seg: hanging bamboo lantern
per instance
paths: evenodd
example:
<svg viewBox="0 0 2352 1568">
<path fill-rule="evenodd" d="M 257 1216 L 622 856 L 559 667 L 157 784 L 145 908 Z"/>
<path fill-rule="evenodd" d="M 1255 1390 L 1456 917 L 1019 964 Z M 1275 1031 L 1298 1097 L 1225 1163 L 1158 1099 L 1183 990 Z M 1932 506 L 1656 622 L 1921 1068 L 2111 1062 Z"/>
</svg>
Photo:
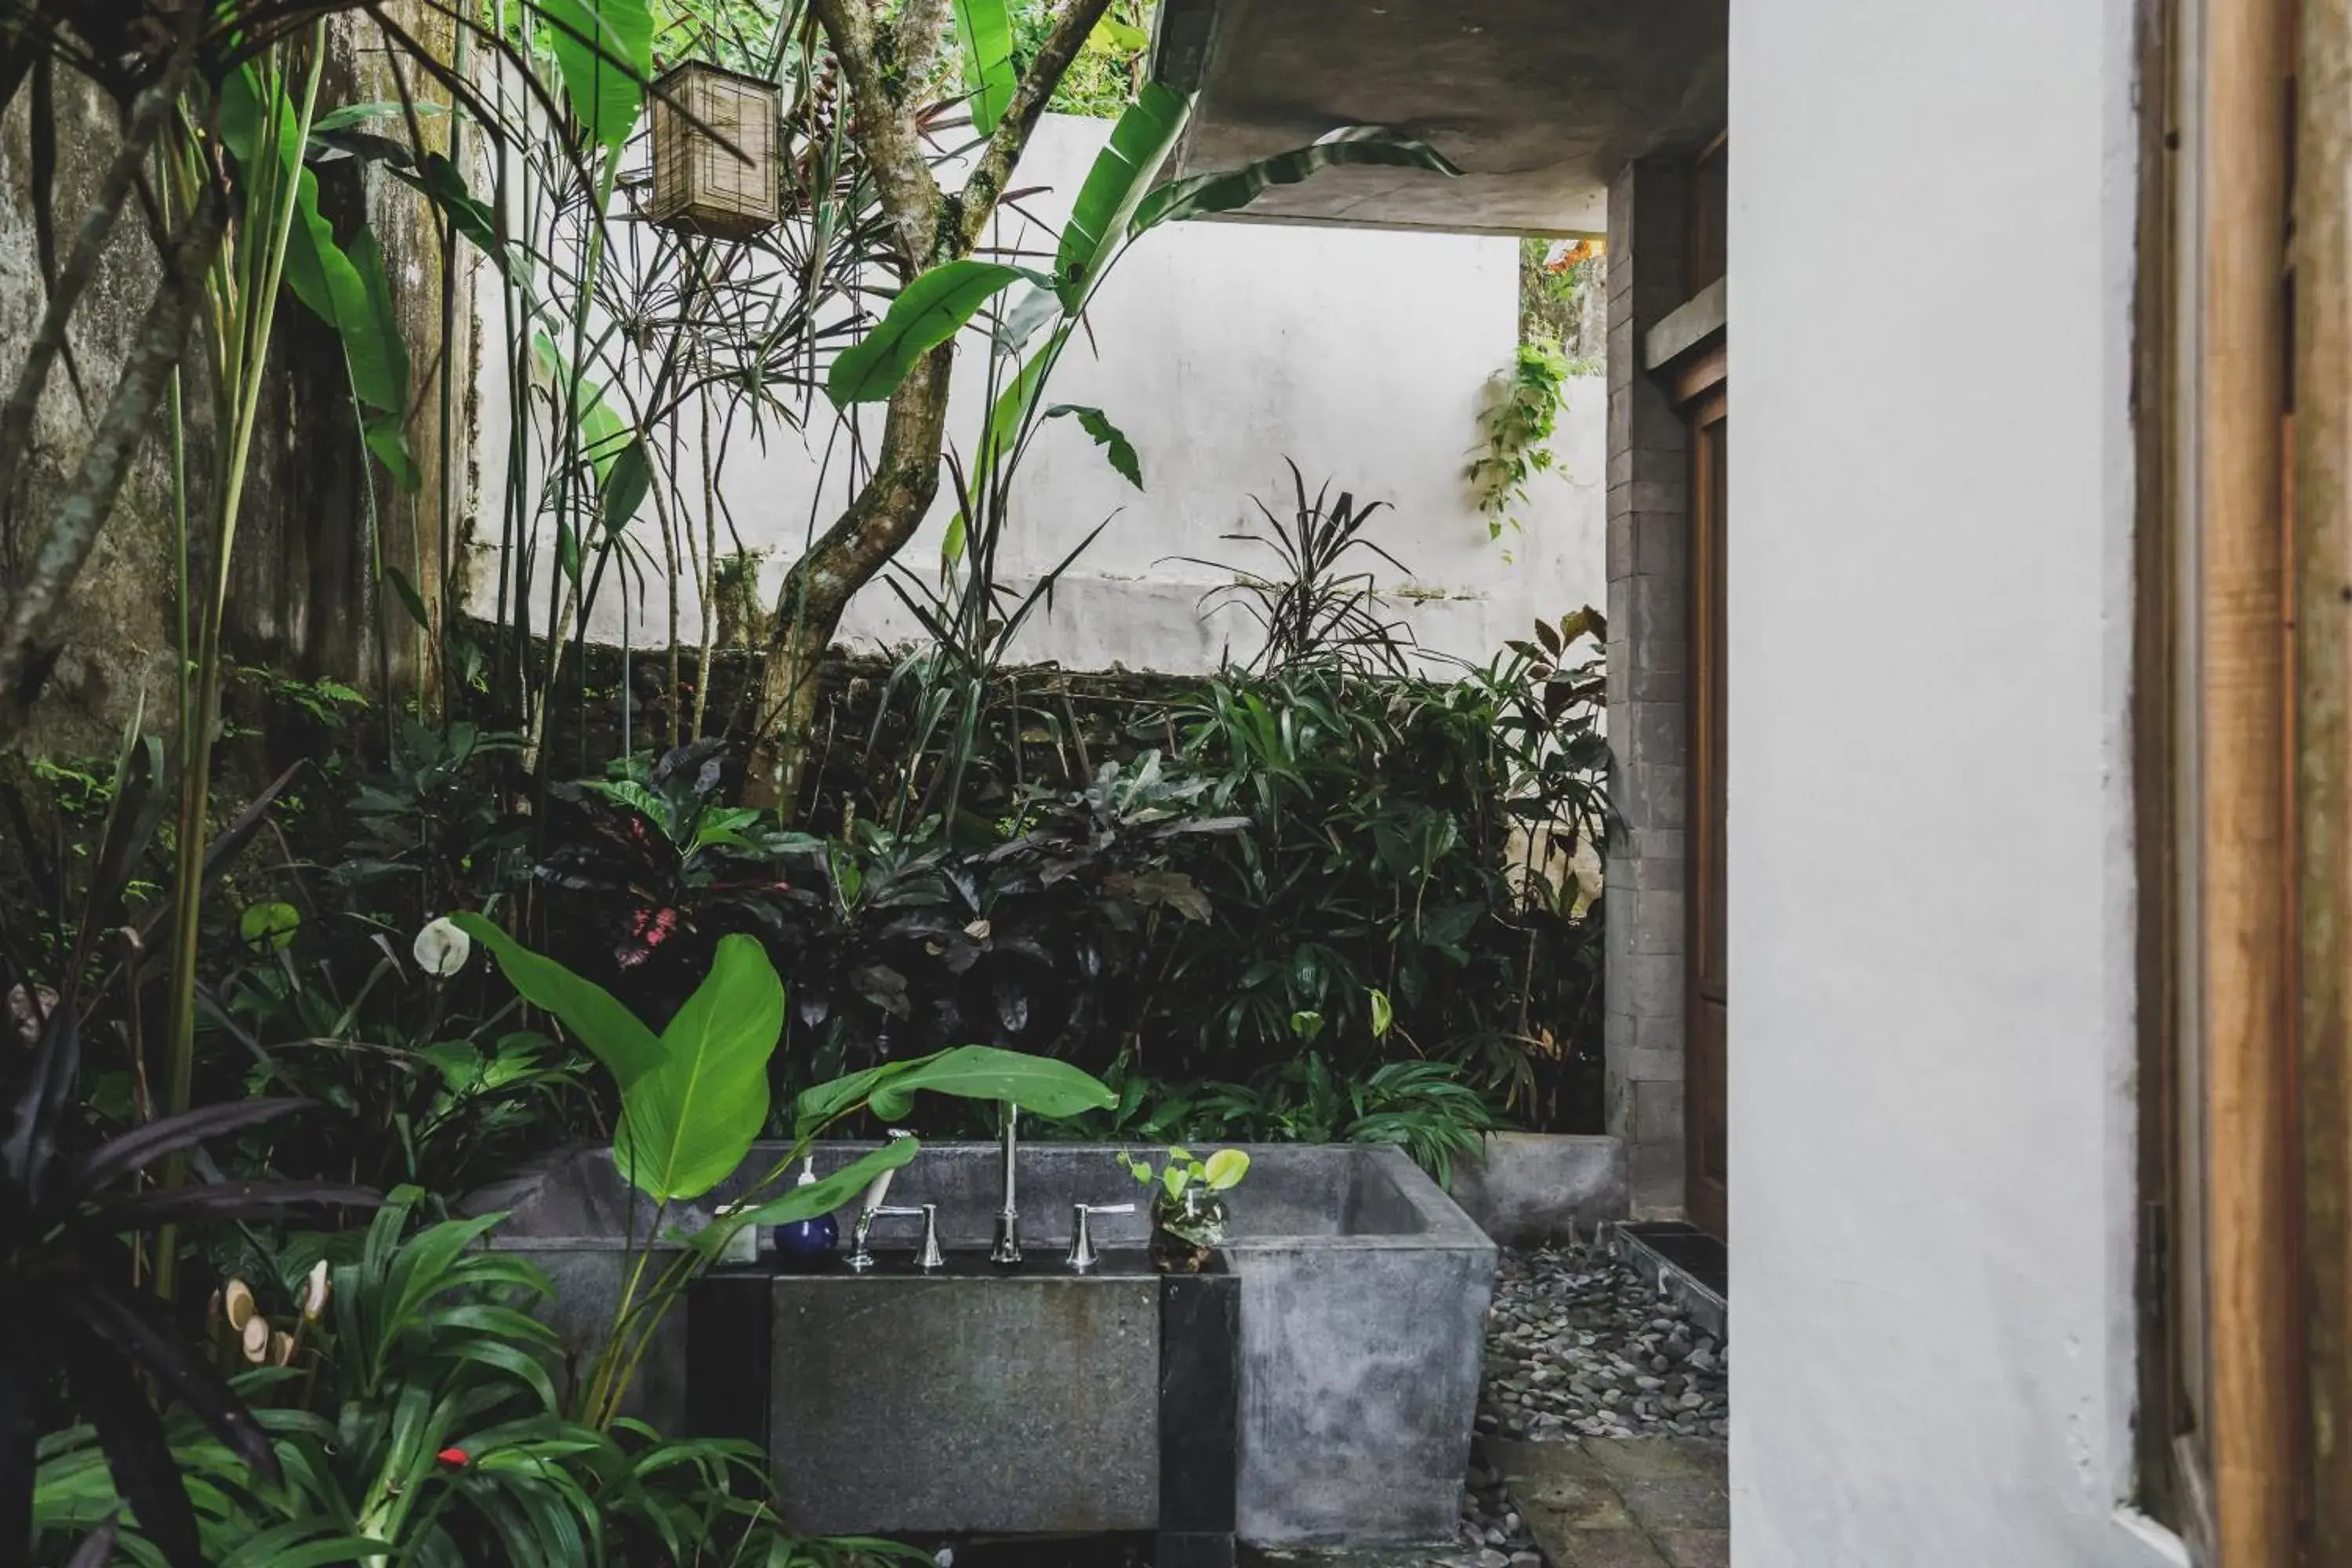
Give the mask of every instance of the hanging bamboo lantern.
<svg viewBox="0 0 2352 1568">
<path fill-rule="evenodd" d="M 780 184 L 776 153 L 782 94 L 773 83 L 699 62 L 686 62 L 656 81 L 652 110 L 654 193 L 650 215 L 654 221 L 679 231 L 747 239 L 772 226 L 780 217 Z"/>
</svg>

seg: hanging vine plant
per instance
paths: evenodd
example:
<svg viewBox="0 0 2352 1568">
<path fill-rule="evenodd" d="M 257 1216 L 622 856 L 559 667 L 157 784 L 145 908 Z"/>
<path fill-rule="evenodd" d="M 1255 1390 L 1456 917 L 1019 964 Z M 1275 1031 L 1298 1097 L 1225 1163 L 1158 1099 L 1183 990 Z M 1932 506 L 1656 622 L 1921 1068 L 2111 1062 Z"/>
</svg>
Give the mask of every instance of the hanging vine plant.
<svg viewBox="0 0 2352 1568">
<path fill-rule="evenodd" d="M 1528 500 L 1528 484 L 1536 475 L 1554 469 L 1558 459 L 1550 446 L 1571 367 L 1557 342 L 1539 338 L 1520 343 L 1497 399 L 1479 417 L 1484 444 L 1465 472 L 1488 521 L 1490 537 L 1499 539 L 1507 526 L 1517 531 L 1524 527 L 1517 512 Z"/>
</svg>

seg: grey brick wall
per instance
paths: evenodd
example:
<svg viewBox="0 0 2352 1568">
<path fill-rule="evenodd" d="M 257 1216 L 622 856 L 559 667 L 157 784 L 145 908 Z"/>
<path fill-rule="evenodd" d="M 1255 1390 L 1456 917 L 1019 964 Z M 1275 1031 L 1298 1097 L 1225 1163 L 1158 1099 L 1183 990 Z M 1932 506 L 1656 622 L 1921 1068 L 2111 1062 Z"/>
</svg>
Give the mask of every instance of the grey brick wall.
<svg viewBox="0 0 2352 1568">
<path fill-rule="evenodd" d="M 1611 788 L 1624 824 L 1606 859 L 1605 1042 L 1608 1131 L 1624 1141 L 1634 1216 L 1678 1215 L 1685 1201 L 1683 1101 L 1685 960 L 1685 785 L 1688 756 L 1689 541 L 1686 428 L 1664 393 L 1641 367 L 1641 342 L 1652 325 L 1684 302 L 1687 182 L 1683 165 L 1643 159 L 1622 172 L 1610 188 L 1608 265 L 1608 723 L 1613 755 Z"/>
</svg>

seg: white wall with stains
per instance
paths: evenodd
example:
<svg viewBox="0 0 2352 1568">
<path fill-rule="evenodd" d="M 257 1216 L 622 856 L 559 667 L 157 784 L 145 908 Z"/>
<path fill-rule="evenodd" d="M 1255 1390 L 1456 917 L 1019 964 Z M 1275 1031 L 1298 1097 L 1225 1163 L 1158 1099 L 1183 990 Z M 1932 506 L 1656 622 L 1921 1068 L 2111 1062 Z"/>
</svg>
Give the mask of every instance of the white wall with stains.
<svg viewBox="0 0 2352 1568">
<path fill-rule="evenodd" d="M 1018 510 L 1001 570 L 1013 582 L 1034 581 L 1099 524 L 1108 524 L 1023 637 L 1017 657 L 1070 667 L 1198 671 L 1255 651 L 1255 632 L 1238 608 L 1203 616 L 1201 597 L 1231 574 L 1184 558 L 1265 569 L 1268 559 L 1223 536 L 1255 517 L 1254 495 L 1288 519 L 1293 459 L 1309 484 L 1390 503 L 1368 531 L 1407 571 L 1364 553 L 1394 616 L 1434 653 L 1483 661 L 1537 618 L 1603 603 L 1603 395 L 1600 377 L 1575 380 L 1554 445 L 1560 467 L 1533 482 L 1523 531 L 1495 542 L 1462 473 L 1479 439 L 1477 417 L 1517 344 L 1517 246 L 1511 239 L 1214 222 L 1172 226 L 1146 237 L 1105 284 L 1091 312 L 1093 348 L 1076 346 L 1049 390 L 1050 402 L 1099 405 L 1138 447 L 1146 489 L 1131 489 L 1071 419 L 1049 424 L 1018 479 Z M 786 565 L 843 501 L 842 431 L 821 399 L 810 427 L 734 439 L 721 486 L 740 544 L 761 555 L 762 603 L 771 604 Z M 1109 127 L 1107 121 L 1053 115 L 1044 122 L 1013 184 L 1039 189 L 1018 205 L 1042 225 L 1058 224 Z M 478 422 L 486 449 L 476 484 L 484 519 L 471 580 L 478 609 L 489 606 L 508 395 L 496 363 L 484 366 Z M 897 596 L 877 582 L 851 606 L 844 637 L 868 647 L 912 639 L 919 628 Z M 968 335 L 959 359 L 950 438 L 968 451 L 987 403 L 979 340 Z M 667 637 L 665 594 L 631 590 L 629 640 L 645 647 Z M 946 494 L 901 562 L 935 576 L 950 501 Z M 591 621 L 599 640 L 618 642 L 623 628 L 620 595 L 607 586 Z M 999 240 L 1051 253 L 1049 229 L 1008 216 Z M 689 585 L 681 617 L 689 642 L 699 627 Z"/>
<path fill-rule="evenodd" d="M 1730 12 L 1728 995 L 1733 1542 L 1738 1568 L 2068 1568 L 2184 1562 L 2174 1541 L 2130 1512 L 2135 1354 L 2135 923 L 2128 733 L 2133 489 L 2128 412 L 2136 168 L 2130 4 L 1992 0 L 1963 7 L 1761 0 Z"/>
</svg>

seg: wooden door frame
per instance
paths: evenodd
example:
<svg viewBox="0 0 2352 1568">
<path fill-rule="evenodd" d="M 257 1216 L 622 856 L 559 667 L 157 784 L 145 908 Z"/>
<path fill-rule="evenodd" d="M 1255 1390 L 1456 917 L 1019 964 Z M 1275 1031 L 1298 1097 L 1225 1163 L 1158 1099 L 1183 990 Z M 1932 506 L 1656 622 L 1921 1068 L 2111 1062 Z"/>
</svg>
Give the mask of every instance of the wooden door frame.
<svg viewBox="0 0 2352 1568">
<path fill-rule="evenodd" d="M 2289 343 L 2288 183 L 2296 0 L 2147 0 L 2141 16 L 2142 153 L 2134 411 L 2139 446 L 2136 736 L 2142 1037 L 2142 1496 L 2184 1532 L 2198 1561 L 2222 1568 L 2319 1568 L 2346 1560 L 2337 1548 L 2305 1557 L 2304 1524 L 2329 1486 L 2312 1464 L 2313 1364 L 2304 1355 L 2306 1212 L 2341 1214 L 2342 1145 L 2329 1150 L 2336 1187 L 2304 1146 L 2311 1121 L 2297 1110 L 2298 1078 L 2343 1069 L 2344 1029 L 2325 1040 L 2314 1030 L 2305 956 L 2352 957 L 2352 940 L 2335 928 L 2315 944 L 2309 848 L 2329 842 L 2339 863 L 2352 789 L 2336 758 L 2332 792 L 2313 790 L 2315 761 L 2298 701 L 2326 676 L 2341 682 L 2344 643 L 2318 644 L 2291 618 L 2290 584 L 2321 584 L 2334 599 L 2350 554 L 2313 576 L 2325 554 L 2286 519 L 2310 500 L 2288 482 Z M 2331 986 L 2322 1010 L 2344 1023 L 2345 987 Z M 2342 865 L 2319 880 L 2341 888 Z"/>
<path fill-rule="evenodd" d="M 2297 1561 L 2299 1322 L 2295 1244 L 2293 831 L 2288 760 L 2294 729 L 2285 603 L 2282 430 L 2287 334 L 2284 305 L 2289 18 L 2287 0 L 2219 0 L 2202 7 L 2202 140 L 2198 208 L 2196 390 L 2200 797 L 2199 935 L 2200 939 L 2210 1385 L 2208 1437 L 2219 1562 L 2230 1568 Z"/>
<path fill-rule="evenodd" d="M 2310 1431 L 2336 1436 L 2310 1446 L 2309 1535 L 2314 1563 L 2352 1563 L 2352 1443 L 2343 1436 L 2352 1420 L 2352 212 L 2343 177 L 2352 163 L 2352 5 L 2308 0 L 2301 6 L 2294 151 L 2293 408 L 2293 479 L 2296 579 L 2300 974 L 2301 1240 Z"/>
<path fill-rule="evenodd" d="M 1707 511 L 1722 477 L 1712 474 L 1706 431 L 1727 419 L 1727 347 L 1719 332 L 1696 345 L 1667 375 L 1668 389 L 1686 422 L 1689 452 L 1688 526 L 1688 682 L 1685 819 L 1692 850 L 1686 858 L 1684 1012 L 1685 1067 L 1684 1118 L 1685 1212 L 1694 1225 L 1716 1237 L 1727 1237 L 1727 1175 L 1709 1176 L 1705 1093 L 1695 1091 L 1699 1018 L 1708 1000 L 1700 994 L 1713 904 L 1704 846 L 1713 825 L 1710 784 L 1723 763 L 1710 730 L 1709 717 L 1725 694 L 1711 688 L 1714 602 L 1727 591 L 1722 577 L 1724 545 L 1713 536 Z M 1727 1121 L 1728 1104 L 1717 1109 Z M 1727 1080 L 1718 1090 L 1727 1100 Z"/>
</svg>

